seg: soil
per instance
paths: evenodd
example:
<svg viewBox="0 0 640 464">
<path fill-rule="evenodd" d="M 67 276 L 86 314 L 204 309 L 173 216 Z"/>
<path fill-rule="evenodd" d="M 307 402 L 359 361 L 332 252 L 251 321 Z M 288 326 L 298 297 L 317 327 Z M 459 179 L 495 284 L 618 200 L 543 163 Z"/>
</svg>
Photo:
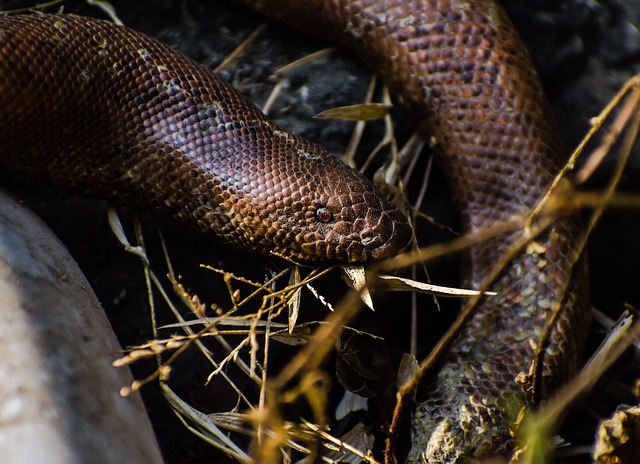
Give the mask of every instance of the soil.
<svg viewBox="0 0 640 464">
<path fill-rule="evenodd" d="M 590 127 L 590 122 L 631 76 L 640 72 L 640 0 L 529 0 L 505 3 L 534 58 L 569 149 L 576 146 Z M 69 249 L 82 268 L 104 306 L 123 346 L 137 345 L 152 338 L 144 277 L 139 260 L 123 250 L 107 226 L 107 203 L 65 192 L 21 176 L 1 173 L 0 183 L 40 214 Z M 265 20 L 261 16 L 228 2 L 149 0 L 133 2 L 111 1 L 123 23 L 161 39 L 209 67 L 213 68 Z M 348 52 L 340 49 L 325 60 L 302 67 L 280 81 L 284 88 L 270 114 L 278 123 L 338 153 L 343 153 L 352 129 L 351 123 L 314 119 L 314 115 L 330 107 L 358 103 L 364 99 L 371 73 Z M 155 271 L 168 286 L 155 228 L 161 228 L 173 266 L 186 288 L 205 302 L 227 301 L 226 288 L 221 278 L 198 266 L 202 263 L 261 279 L 272 269 L 281 269 L 286 265 L 218 245 L 185 226 L 143 215 L 144 231 Z M 626 307 L 640 308 L 639 264 L 640 260 L 640 213 L 633 209 L 609 210 L 593 234 L 589 247 L 593 305 L 615 321 Z M 257 41 L 221 74 L 261 107 L 277 80 L 272 72 L 284 65 L 331 44 L 293 32 L 280 24 L 269 22 Z M 631 390 L 639 371 L 628 368 L 638 361 L 635 353 L 628 353 L 623 362 L 615 366 L 581 409 L 570 415 L 559 433 L 575 446 L 592 444 L 598 418 L 608 417 L 619 402 L 638 403 Z M 167 463 L 208 463 L 228 460 L 185 429 L 164 401 L 154 383 L 141 389 Z M 196 353 L 186 353 L 174 366 L 171 385 L 182 397 L 204 412 L 230 410 L 228 389 L 215 382 L 205 383 L 210 369 Z M 374 316 L 378 326 L 394 329 L 384 334 L 396 354 L 408 350 L 409 299 L 382 300 Z M 450 302 L 439 316 L 430 297 L 421 299 L 420 319 L 430 330 L 420 335 L 420 355 L 426 354 L 458 304 Z M 425 213 L 455 228 L 456 222 L 446 187 L 437 172 L 431 177 Z M 640 193 L 640 151 L 637 146 L 620 187 L 625 192 Z M 432 279 L 439 284 L 454 284 L 458 280 L 455 258 L 428 267 Z M 399 105 L 395 105 L 396 134 L 400 142 L 407 139 L 415 128 Z M 609 156 L 585 189 L 602 189 L 616 161 Z M 364 157 L 380 139 L 382 124 L 371 124 L 359 155 Z M 64 2 L 65 11 L 104 17 L 99 9 L 78 1 Z M 339 301 L 342 291 L 335 273 L 320 285 L 331 301 Z M 421 244 L 452 237 L 440 229 L 421 224 Z M 327 310 L 310 302 L 303 320 L 323 319 Z M 136 377 L 143 378 L 154 368 L 149 362 L 133 365 Z M 590 336 L 592 351 L 606 330 L 595 323 Z M 161 324 L 174 321 L 167 308 L 160 304 L 158 312 Z M 284 362 L 294 351 L 285 347 L 273 355 Z M 565 462 L 588 462 L 588 455 L 581 454 Z M 334 378 L 332 398 L 340 398 L 341 390 Z M 332 360 L 327 361 L 327 372 L 333 376 Z M 415 192 L 422 180 L 415 180 L 410 186 Z M 131 231 L 130 219 L 125 219 L 127 231 Z"/>
</svg>

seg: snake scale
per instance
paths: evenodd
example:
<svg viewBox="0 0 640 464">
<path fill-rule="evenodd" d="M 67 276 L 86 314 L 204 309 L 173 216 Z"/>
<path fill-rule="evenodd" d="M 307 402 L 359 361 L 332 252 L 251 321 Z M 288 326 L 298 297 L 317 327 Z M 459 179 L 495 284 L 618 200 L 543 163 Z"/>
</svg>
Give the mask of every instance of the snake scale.
<svg viewBox="0 0 640 464">
<path fill-rule="evenodd" d="M 66 186 L 172 215 L 235 245 L 296 259 L 330 259 L 358 261 L 389 256 L 401 250 L 411 237 L 405 218 L 376 192 L 371 184 L 318 148 L 276 127 L 227 85 L 181 55 L 143 35 L 99 21 L 67 16 L 34 15 L 0 18 L 0 163 L 7 168 L 29 172 Z M 428 135 L 450 183 L 466 231 L 472 233 L 522 216 L 537 205 L 561 166 L 564 151 L 551 111 L 527 52 L 502 8 L 492 0 L 253 0 L 251 6 L 298 29 L 342 42 L 363 58 L 412 111 Z M 510 428 L 521 408 L 532 404 L 531 380 L 526 380 L 537 352 L 542 351 L 540 398 L 546 398 L 578 365 L 589 322 L 589 301 L 585 259 L 577 260 L 575 246 L 580 229 L 578 217 L 561 218 L 516 255 L 490 286 L 499 295 L 480 299 L 468 321 L 440 359 L 437 371 L 425 379 L 415 395 L 409 462 L 460 463 L 510 455 L 516 443 Z M 499 259 L 524 233 L 517 230 L 471 247 L 466 255 L 465 285 L 479 289 Z"/>
<path fill-rule="evenodd" d="M 23 15 L 0 18 L 0 114 L 1 166 L 44 178 L 55 184 L 174 217 L 234 246 L 302 261 L 331 260 L 354 262 L 391 256 L 406 246 L 412 231 L 403 213 L 383 198 L 370 181 L 325 150 L 279 128 L 222 79 L 167 46 L 140 33 L 108 22 L 67 15 Z"/>
</svg>

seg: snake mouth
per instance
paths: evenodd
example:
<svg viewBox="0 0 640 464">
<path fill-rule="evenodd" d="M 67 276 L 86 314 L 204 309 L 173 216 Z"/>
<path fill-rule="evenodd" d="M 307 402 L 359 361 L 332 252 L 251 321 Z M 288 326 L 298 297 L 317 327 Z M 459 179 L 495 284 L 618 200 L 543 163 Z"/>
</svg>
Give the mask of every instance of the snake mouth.
<svg viewBox="0 0 640 464">
<path fill-rule="evenodd" d="M 390 224 L 386 225 L 384 232 L 380 234 L 384 241 L 381 245 L 376 246 L 377 240 L 372 241 L 369 245 L 365 244 L 365 248 L 364 252 L 366 259 L 376 260 L 391 257 L 403 251 L 409 244 L 413 236 L 413 232 L 412 228 L 403 214 L 398 211 L 397 218 L 388 218 Z"/>
</svg>

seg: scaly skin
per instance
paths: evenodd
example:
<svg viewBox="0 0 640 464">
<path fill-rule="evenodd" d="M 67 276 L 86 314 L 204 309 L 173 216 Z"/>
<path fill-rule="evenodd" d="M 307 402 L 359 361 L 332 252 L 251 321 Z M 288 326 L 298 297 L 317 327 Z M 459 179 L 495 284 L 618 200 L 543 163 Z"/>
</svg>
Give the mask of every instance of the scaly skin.
<svg viewBox="0 0 640 464">
<path fill-rule="evenodd" d="M 87 19 L 36 16 L 29 19 L 0 18 L 0 117 L 1 163 L 7 167 L 27 171 L 65 185 L 172 215 L 236 245 L 299 259 L 335 259 L 351 261 L 387 256 L 403 248 L 411 234 L 403 217 L 358 176 L 299 138 L 283 133 L 235 93 L 198 66 L 156 42 L 130 30 Z M 427 134 L 434 140 L 438 159 L 448 175 L 466 231 L 475 232 L 525 214 L 539 202 L 560 166 L 564 152 L 548 104 L 526 52 L 504 11 L 493 1 L 432 0 L 257 0 L 254 6 L 303 30 L 339 40 L 359 53 L 415 113 Z M 574 266 L 579 222 L 575 217 L 558 221 L 512 260 L 491 287 L 499 296 L 482 299 L 440 361 L 439 370 L 423 382 L 416 398 L 410 462 L 466 462 L 510 453 L 515 442 L 508 430 L 520 408 L 532 403 L 530 385 L 515 382 L 519 374 L 528 373 L 556 303 L 562 308 L 544 347 L 541 397 L 545 397 L 576 368 L 586 335 L 589 302 L 584 260 Z M 473 247 L 468 253 L 466 283 L 477 289 L 521 232 L 516 232 Z M 43 21 L 46 35 L 34 25 Z M 115 104 L 104 99 L 115 92 Z"/>
<path fill-rule="evenodd" d="M 345 262 L 357 262 L 393 256 L 407 245 L 412 231 L 404 215 L 375 189 L 370 181 L 321 148 L 280 129 L 222 79 L 166 45 L 133 30 L 104 21 L 68 15 L 33 15 L 0 17 L 0 166 L 46 179 L 59 185 L 175 217 L 231 245 L 300 261 L 335 260 Z"/>
<path fill-rule="evenodd" d="M 427 136 L 435 142 L 436 156 L 449 180 L 466 232 L 474 233 L 521 217 L 537 205 L 559 170 L 565 153 L 550 108 L 530 59 L 505 11 L 492 0 L 244 0 L 243 2 L 302 31 L 335 39 L 354 50 L 383 78 L 399 98 L 412 110 Z M 457 463 L 509 455 L 516 443 L 509 429 L 521 408 L 532 405 L 531 383 L 517 384 L 517 375 L 529 373 L 546 326 L 558 304 L 561 309 L 546 341 L 542 365 L 540 397 L 544 398 L 576 369 L 583 349 L 589 321 L 588 277 L 584 258 L 578 261 L 577 238 L 580 228 L 578 217 L 559 220 L 513 259 L 489 288 L 499 295 L 480 300 L 473 313 L 439 361 L 439 369 L 420 384 L 412 421 L 410 462 Z M 466 257 L 465 284 L 478 289 L 522 232 L 517 231 L 472 247 Z M 388 450 L 388 460 L 400 458 Z"/>
</svg>

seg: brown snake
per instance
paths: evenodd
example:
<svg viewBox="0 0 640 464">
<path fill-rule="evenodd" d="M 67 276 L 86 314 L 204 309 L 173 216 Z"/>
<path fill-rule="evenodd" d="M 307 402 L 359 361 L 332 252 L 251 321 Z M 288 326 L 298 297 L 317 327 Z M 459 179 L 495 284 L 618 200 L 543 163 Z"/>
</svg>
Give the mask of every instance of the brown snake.
<svg viewBox="0 0 640 464">
<path fill-rule="evenodd" d="M 57 183 L 173 215 L 238 245 L 307 260 L 311 256 L 354 261 L 390 255 L 404 247 L 410 235 L 404 219 L 363 180 L 316 148 L 272 125 L 234 92 L 187 59 L 152 40 L 128 30 L 92 20 L 55 16 L 0 18 L 0 117 L 1 163 L 7 167 L 42 175 Z M 524 216 L 538 204 L 560 167 L 564 152 L 549 106 L 525 49 L 501 7 L 491 0 L 268 0 L 251 5 L 299 29 L 337 40 L 353 49 L 378 72 L 420 120 L 449 179 L 466 230 L 471 233 Z M 516 443 L 509 429 L 522 407 L 533 405 L 532 378 L 526 378 L 538 353 L 542 361 L 532 377 L 539 379 L 537 397 L 544 398 L 577 368 L 589 322 L 587 269 L 574 248 L 580 225 L 575 217 L 559 220 L 517 253 L 490 286 L 499 296 L 482 298 L 439 362 L 439 369 L 424 379 L 415 399 L 409 460 L 413 462 L 467 462 L 495 456 L 509 456 Z M 472 247 L 466 257 L 466 285 L 480 289 L 496 264 L 525 233 L 518 230 Z M 248 191 L 264 180 L 269 187 L 251 197 Z M 284 168 L 288 184 L 272 173 Z M 265 156 L 253 157 L 246 149 L 264 150 Z M 349 197 L 348 202 L 334 197 L 336 191 Z M 34 121 L 38 123 L 38 138 L 32 132 Z M 200 143 L 213 140 L 214 150 Z M 347 184 L 357 186 L 344 193 Z"/>
<path fill-rule="evenodd" d="M 357 262 L 394 255 L 407 245 L 412 231 L 404 215 L 375 189 L 370 181 L 325 150 L 279 128 L 222 79 L 167 46 L 140 33 L 103 21 L 73 16 L 27 15 L 0 17 L 0 166 L 46 179 L 55 184 L 171 216 L 235 246 L 294 260 L 330 260 Z"/>
<path fill-rule="evenodd" d="M 537 206 L 563 164 L 564 150 L 550 107 L 526 50 L 504 10 L 495 0 L 256 0 L 254 7 L 301 30 L 337 40 L 357 52 L 385 81 L 396 95 L 411 109 L 434 145 L 436 156 L 446 172 L 466 231 L 472 234 L 521 217 Z M 439 358 L 436 371 L 425 373 L 414 395 L 409 462 L 462 463 L 497 457 L 508 459 L 516 443 L 512 428 L 520 411 L 547 396 L 576 370 L 583 350 L 589 322 L 588 280 L 584 258 L 580 259 L 577 247 L 580 225 L 576 216 L 558 221 L 514 255 L 489 288 L 499 294 L 472 303 L 472 311 Z M 483 289 L 487 279 L 515 243 L 526 239 L 525 231 L 518 230 L 471 247 L 466 256 L 465 285 Z M 395 451 L 393 434 L 387 449 L 387 462 L 394 462 L 403 456 Z"/>
</svg>

